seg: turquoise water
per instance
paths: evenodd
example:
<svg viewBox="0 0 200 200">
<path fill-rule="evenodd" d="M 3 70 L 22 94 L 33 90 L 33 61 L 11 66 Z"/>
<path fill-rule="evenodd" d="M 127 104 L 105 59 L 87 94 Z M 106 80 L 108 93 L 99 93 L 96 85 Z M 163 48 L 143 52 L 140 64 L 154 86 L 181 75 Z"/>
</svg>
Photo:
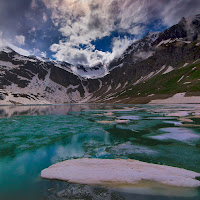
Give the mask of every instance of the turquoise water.
<svg viewBox="0 0 200 200">
<path fill-rule="evenodd" d="M 200 192 L 198 188 L 193 189 L 179 188 L 161 188 L 157 185 L 147 188 L 110 188 L 84 185 L 70 184 L 66 182 L 45 180 L 40 178 L 40 172 L 51 165 L 64 160 L 79 158 L 100 158 L 105 159 L 112 158 L 135 159 L 151 163 L 163 164 L 192 170 L 200 173 L 200 126 L 200 105 L 175 105 L 169 106 L 137 105 L 58 105 L 56 106 L 11 106 L 0 107 L 0 199 L 73 199 L 134 199 L 167 199 L 189 199 L 193 200 L 200 199 Z M 127 123 L 117 123 L 115 120 L 128 120 Z M 112 124 L 106 124 L 105 121 L 112 121 Z M 193 120 L 188 123 L 188 119 Z"/>
</svg>

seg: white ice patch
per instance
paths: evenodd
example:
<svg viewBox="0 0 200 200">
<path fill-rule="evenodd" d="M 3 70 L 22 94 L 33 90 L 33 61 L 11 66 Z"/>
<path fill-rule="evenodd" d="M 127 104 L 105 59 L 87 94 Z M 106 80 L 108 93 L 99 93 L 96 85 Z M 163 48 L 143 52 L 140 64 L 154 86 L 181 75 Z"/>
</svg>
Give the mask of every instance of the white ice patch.
<svg viewBox="0 0 200 200">
<path fill-rule="evenodd" d="M 183 68 L 189 65 L 189 63 L 185 63 L 181 68 Z"/>
<path fill-rule="evenodd" d="M 140 58 L 144 60 L 150 57 L 154 54 L 154 51 L 150 51 L 148 52 L 144 51 L 140 52 L 142 51 L 135 53 L 134 56 L 138 58 Z"/>
<path fill-rule="evenodd" d="M 162 73 L 163 75 L 168 73 L 174 70 L 175 69 L 171 66 L 169 66 L 166 71 Z"/>
<path fill-rule="evenodd" d="M 139 120 L 141 118 L 138 116 L 120 116 L 122 117 L 118 117 L 117 119 L 128 120 Z"/>
<path fill-rule="evenodd" d="M 146 97 L 151 97 L 155 96 L 155 94 L 151 94 Z"/>
<path fill-rule="evenodd" d="M 164 123 L 173 124 L 176 126 L 179 126 L 183 124 L 181 122 L 171 121 L 164 121 Z"/>
<path fill-rule="evenodd" d="M 178 112 L 173 112 L 166 115 L 168 116 L 180 117 L 184 117 L 187 116 L 191 113 L 188 111 L 176 111 Z"/>
<path fill-rule="evenodd" d="M 197 60 L 192 63 L 194 64 L 200 61 L 200 59 L 197 59 Z"/>
<path fill-rule="evenodd" d="M 166 120 L 171 119 L 175 119 L 177 118 L 169 117 L 150 117 L 146 119 L 157 120 Z"/>
<path fill-rule="evenodd" d="M 195 46 L 200 46 L 200 42 L 199 42 L 195 44 L 197 45 Z"/>
<path fill-rule="evenodd" d="M 168 40 L 163 40 L 156 46 L 158 47 L 162 45 L 162 44 L 166 44 L 170 42 L 171 39 L 166 39 Z"/>
<path fill-rule="evenodd" d="M 176 43 L 174 42 L 179 42 L 188 44 L 192 42 L 190 41 L 185 41 L 181 38 L 177 38 L 173 39 L 169 38 L 171 39 L 163 40 L 157 45 L 157 48 L 162 45 L 165 44 L 165 45 L 167 44 Z"/>
<path fill-rule="evenodd" d="M 119 83 L 115 90 L 119 89 L 121 87 L 121 83 Z"/>
<path fill-rule="evenodd" d="M 176 82 L 179 82 L 184 78 L 184 74 L 183 76 Z"/>
<path fill-rule="evenodd" d="M 2 51 L 6 53 L 11 53 L 12 51 L 10 48 L 2 46 L 0 46 L 0 51 Z"/>
<path fill-rule="evenodd" d="M 6 70 L 11 70 L 15 68 L 17 68 L 21 65 L 15 65 L 10 62 L 4 61 L 0 61 L 0 67 L 3 66 L 1 67 L 5 67 Z"/>
<path fill-rule="evenodd" d="M 187 143 L 189 143 L 193 141 L 199 140 L 200 139 L 200 135 L 196 134 L 193 130 L 186 128 L 181 128 L 174 127 L 170 128 L 163 128 L 159 130 L 162 131 L 167 132 L 161 135 L 151 136 L 150 136 L 151 138 L 159 140 L 175 140 Z"/>
<path fill-rule="evenodd" d="M 112 88 L 112 86 L 110 85 L 105 93 L 108 93 Z"/>
<path fill-rule="evenodd" d="M 197 96 L 185 97 L 185 93 L 178 93 L 176 94 L 172 97 L 165 99 L 161 99 L 153 100 L 149 103 L 152 104 L 190 104 L 188 103 L 195 104 L 199 104 L 200 102 L 200 96 Z"/>
<path fill-rule="evenodd" d="M 152 72 L 147 75 L 143 77 L 144 76 L 139 77 L 141 78 L 139 79 L 133 84 L 134 86 L 141 82 L 143 82 L 153 77 L 154 76 L 156 75 L 154 73 L 156 72 Z"/>
<path fill-rule="evenodd" d="M 20 55 L 15 55 L 14 58 L 14 60 L 21 61 L 26 61 L 33 62 L 37 62 L 38 60 L 27 57 Z"/>
<path fill-rule="evenodd" d="M 77 90 L 78 86 L 79 85 L 69 85 L 68 88 L 67 88 L 56 83 L 51 80 L 49 76 L 50 76 L 50 70 L 48 70 L 48 74 L 46 76 L 44 80 L 40 80 L 38 76 L 39 75 L 35 75 L 29 83 L 27 87 L 25 88 L 21 88 L 16 85 L 17 84 L 12 84 L 6 87 L 6 91 L 11 95 L 7 96 L 5 100 L 1 101 L 1 104 L 4 105 L 10 104 L 10 100 L 21 104 L 37 104 L 39 103 L 44 104 L 48 104 L 55 103 L 57 104 L 73 102 L 78 102 L 84 99 L 80 96 L 80 92 Z M 30 100 L 30 99 L 19 97 L 13 97 L 13 93 L 25 94 L 32 95 L 37 95 L 37 99 L 34 98 Z M 87 88 L 84 88 L 85 90 L 86 95 L 90 94 L 86 92 Z M 74 91 L 69 92 L 70 88 L 71 89 L 76 90 Z M 40 94 L 38 97 L 38 93 Z"/>
<path fill-rule="evenodd" d="M 167 65 L 164 65 L 157 71 L 156 72 L 154 75 L 154 76 L 158 74 L 164 70 L 166 66 Z"/>
<path fill-rule="evenodd" d="M 168 166 L 152 164 L 147 163 L 134 160 L 110 159 L 90 159 L 86 158 L 84 159 L 80 159 L 70 160 L 58 163 L 49 167 L 41 172 L 41 178 L 61 180 L 75 183 L 84 184 L 90 184 L 94 185 L 96 184 L 105 185 L 106 183 L 115 184 L 136 184 L 143 180 L 149 181 L 153 181 L 168 185 L 184 187 L 200 187 L 200 181 L 196 180 L 195 178 L 200 176 L 200 174 L 195 172 L 183 169 Z"/>
</svg>

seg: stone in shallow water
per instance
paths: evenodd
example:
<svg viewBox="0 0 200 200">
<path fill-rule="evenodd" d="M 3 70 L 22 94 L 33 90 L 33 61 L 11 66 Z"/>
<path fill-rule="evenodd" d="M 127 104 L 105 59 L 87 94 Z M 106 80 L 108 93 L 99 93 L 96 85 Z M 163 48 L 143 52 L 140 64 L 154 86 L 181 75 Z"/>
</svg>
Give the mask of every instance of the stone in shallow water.
<svg viewBox="0 0 200 200">
<path fill-rule="evenodd" d="M 86 158 L 84 159 L 80 159 L 64 161 L 51 166 L 41 172 L 41 178 L 61 180 L 75 183 L 84 184 L 100 184 L 98 185 L 111 184 L 115 185 L 122 184 L 137 184 L 142 181 L 152 181 L 159 182 L 163 184 L 182 187 L 200 187 L 200 181 L 196 180 L 195 178 L 200 176 L 200 174 L 195 172 L 183 169 L 168 166 L 152 164 L 147 163 L 134 160 L 112 159 L 90 159 Z"/>
</svg>

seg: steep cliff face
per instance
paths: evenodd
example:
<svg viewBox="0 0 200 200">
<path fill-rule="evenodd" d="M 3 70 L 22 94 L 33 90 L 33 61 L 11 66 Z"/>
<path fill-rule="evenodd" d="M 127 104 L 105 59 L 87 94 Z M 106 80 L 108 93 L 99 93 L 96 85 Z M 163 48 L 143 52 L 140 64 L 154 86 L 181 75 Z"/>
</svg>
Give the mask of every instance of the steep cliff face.
<svg viewBox="0 0 200 200">
<path fill-rule="evenodd" d="M 124 52 L 120 58 L 114 59 L 106 69 L 102 66 L 97 66 L 90 68 L 79 66 L 73 66 L 69 63 L 53 61 L 49 59 L 30 57 L 20 55 L 10 48 L 6 47 L 0 49 L 0 104 L 37 104 L 83 102 L 137 102 L 142 103 L 145 97 L 145 103 L 156 98 L 156 95 L 150 96 L 151 90 L 147 91 L 149 86 L 144 84 L 160 76 L 161 79 L 166 76 L 170 80 L 169 74 L 177 73 L 177 70 L 184 66 L 191 64 L 200 59 L 200 15 L 187 19 L 183 18 L 178 24 L 160 33 L 149 33 L 141 40 L 134 43 Z M 145 85 L 145 90 L 142 86 L 139 90 L 138 88 L 141 84 Z M 162 86 L 155 85 L 154 90 Z M 171 95 L 169 90 L 165 95 Z M 187 88 L 186 92 L 191 92 Z M 148 84 L 154 84 L 152 81 Z"/>
</svg>

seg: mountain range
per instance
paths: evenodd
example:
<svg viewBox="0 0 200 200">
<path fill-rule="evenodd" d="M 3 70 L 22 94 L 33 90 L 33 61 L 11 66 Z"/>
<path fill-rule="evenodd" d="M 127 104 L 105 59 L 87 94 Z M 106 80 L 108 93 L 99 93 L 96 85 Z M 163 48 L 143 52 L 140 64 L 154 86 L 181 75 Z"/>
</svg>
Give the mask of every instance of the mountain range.
<svg viewBox="0 0 200 200">
<path fill-rule="evenodd" d="M 56 61 L 46 58 L 40 58 L 33 56 L 25 56 L 21 55 L 8 46 L 0 48 L 0 105 L 37 104 L 52 104 L 75 103 L 151 103 L 200 103 L 200 14 L 189 18 L 182 18 L 179 23 L 162 32 L 150 32 L 143 38 L 130 45 L 120 57 L 116 58 L 106 66 L 99 65 L 91 68 L 83 66 L 74 66 L 69 63 Z"/>
</svg>

